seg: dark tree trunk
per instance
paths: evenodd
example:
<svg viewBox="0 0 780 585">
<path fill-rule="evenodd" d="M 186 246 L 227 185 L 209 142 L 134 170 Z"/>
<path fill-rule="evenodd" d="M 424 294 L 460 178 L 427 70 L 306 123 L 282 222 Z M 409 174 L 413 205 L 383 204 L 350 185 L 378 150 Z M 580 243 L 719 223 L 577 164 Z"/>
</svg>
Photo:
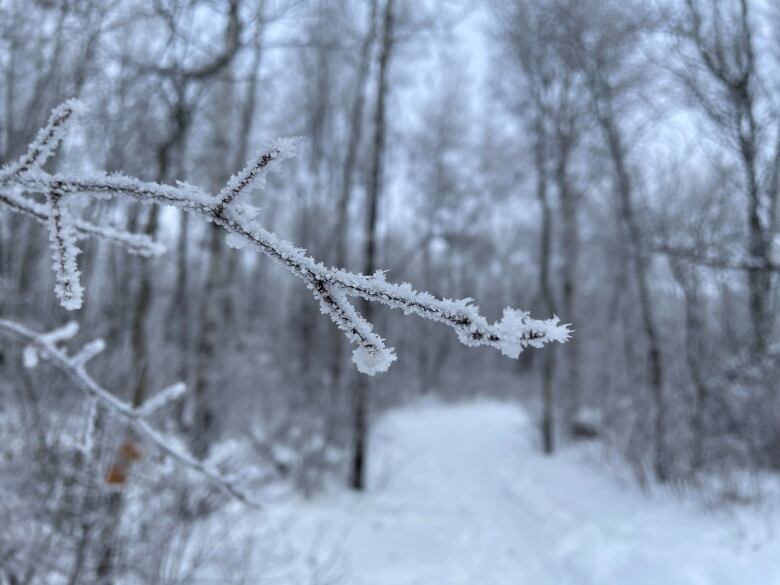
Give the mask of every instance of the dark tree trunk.
<svg viewBox="0 0 780 585">
<path fill-rule="evenodd" d="M 565 134 L 559 134 L 558 145 L 558 160 L 555 176 L 561 203 L 562 239 L 562 254 L 563 258 L 562 275 L 562 319 L 568 322 L 577 323 L 575 302 L 577 293 L 577 275 L 579 252 L 578 195 L 569 184 L 568 171 L 572 142 L 572 136 Z M 578 336 L 574 336 L 567 342 L 564 352 L 566 356 L 565 387 L 567 398 L 565 405 L 565 416 L 567 431 L 572 434 L 578 412 L 581 406 L 580 367 L 580 357 Z"/>
<path fill-rule="evenodd" d="M 619 199 L 619 214 L 626 232 L 635 280 L 638 292 L 640 316 L 646 340 L 649 383 L 654 407 L 653 420 L 653 449 L 652 464 L 655 477 L 660 481 L 666 481 L 669 476 L 667 455 L 665 441 L 666 412 L 663 388 L 664 380 L 664 370 L 659 338 L 652 310 L 649 281 L 649 258 L 642 247 L 641 231 L 634 209 L 634 191 L 626 160 L 626 153 L 621 137 L 611 113 L 606 108 L 599 111 L 598 120 L 606 140 L 615 173 L 617 192 Z"/>
<path fill-rule="evenodd" d="M 393 0 L 387 0 L 384 11 L 382 39 L 378 61 L 378 72 L 376 104 L 374 115 L 374 137 L 372 165 L 367 188 L 368 217 L 366 224 L 365 241 L 364 274 L 372 274 L 376 269 L 377 225 L 379 204 L 382 185 L 383 159 L 386 141 L 386 102 L 388 91 L 387 74 L 393 46 Z M 352 489 L 359 491 L 365 490 L 366 474 L 366 449 L 368 429 L 368 377 L 361 375 L 355 379 L 353 394 L 353 456 L 351 464 L 349 484 Z M 371 323 L 373 314 L 372 305 L 365 300 L 362 305 L 363 316 Z"/>
<path fill-rule="evenodd" d="M 341 191 L 338 199 L 334 249 L 334 266 L 341 268 L 345 267 L 348 261 L 346 250 L 346 244 L 348 236 L 348 213 L 352 195 L 355 170 L 358 160 L 358 151 L 362 137 L 364 111 L 365 107 L 365 88 L 370 69 L 371 51 L 376 35 L 376 17 L 378 0 L 372 0 L 369 27 L 368 31 L 361 47 L 359 67 L 355 84 L 355 97 L 350 116 L 350 130 L 341 183 Z M 340 385 L 342 359 L 344 340 L 342 333 L 334 328 L 331 333 L 333 341 L 333 351 L 331 369 L 331 377 L 334 385 Z"/>
<path fill-rule="evenodd" d="M 537 196 L 542 212 L 542 217 L 540 237 L 539 276 L 539 290 L 546 312 L 550 314 L 556 313 L 555 302 L 550 284 L 550 270 L 552 235 L 552 213 L 549 199 L 548 180 L 546 169 L 546 133 L 541 106 L 536 125 L 535 163 L 537 176 Z M 542 379 L 542 419 L 541 423 L 543 450 L 544 454 L 553 454 L 555 447 L 554 379 L 555 365 L 555 351 L 553 347 L 548 347 L 544 353 Z"/>
</svg>

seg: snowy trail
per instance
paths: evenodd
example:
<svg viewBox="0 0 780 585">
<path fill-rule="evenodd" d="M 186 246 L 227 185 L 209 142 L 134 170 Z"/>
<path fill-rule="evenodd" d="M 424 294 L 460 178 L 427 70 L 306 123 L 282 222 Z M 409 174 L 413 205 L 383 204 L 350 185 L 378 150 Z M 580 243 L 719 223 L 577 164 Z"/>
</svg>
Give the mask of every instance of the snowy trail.
<svg viewBox="0 0 780 585">
<path fill-rule="evenodd" d="M 571 449 L 548 459 L 541 456 L 533 442 L 535 426 L 518 406 L 496 403 L 473 403 L 454 406 L 418 405 L 387 415 L 373 435 L 374 465 L 370 492 L 362 497 L 341 492 L 285 511 L 292 539 L 308 566 L 305 580 L 287 575 L 274 583 L 330 582 L 357 585 L 656 585 L 698 584 L 780 585 L 780 540 L 758 523 L 759 538 L 739 537 L 733 526 L 670 498 L 643 496 L 631 487 L 622 487 L 584 463 L 582 453 Z"/>
</svg>

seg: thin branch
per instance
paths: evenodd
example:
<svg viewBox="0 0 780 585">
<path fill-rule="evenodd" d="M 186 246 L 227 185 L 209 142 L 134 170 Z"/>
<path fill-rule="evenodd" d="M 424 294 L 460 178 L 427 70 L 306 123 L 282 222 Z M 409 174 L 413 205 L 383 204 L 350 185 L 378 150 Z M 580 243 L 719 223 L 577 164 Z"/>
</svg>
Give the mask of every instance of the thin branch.
<svg viewBox="0 0 780 585">
<path fill-rule="evenodd" d="M 748 259 L 732 258 L 712 255 L 700 250 L 684 247 L 679 247 L 659 244 L 653 247 L 653 251 L 659 254 L 715 269 L 740 271 L 749 272 L 780 272 L 780 265 L 769 260 L 759 259 L 752 260 Z"/>
<path fill-rule="evenodd" d="M 88 237 L 94 237 L 125 248 L 129 253 L 146 257 L 158 256 L 165 252 L 165 248 L 150 237 L 144 234 L 136 234 L 119 230 L 106 226 L 100 226 L 78 219 L 73 218 L 72 225 L 79 240 Z M 0 205 L 4 205 L 14 211 L 32 218 L 39 222 L 48 224 L 50 220 L 50 211 L 46 206 L 20 195 L 14 189 L 0 190 Z M 3 182 L 0 176 L 0 184 Z"/>
<path fill-rule="evenodd" d="M 99 402 L 94 398 L 89 398 L 87 404 L 87 409 L 86 424 L 82 431 L 78 446 L 79 450 L 86 456 L 90 456 L 94 448 L 98 425 L 99 407 Z"/>
<path fill-rule="evenodd" d="M 82 107 L 78 100 L 68 100 L 53 110 L 46 125 L 40 130 L 33 141 L 29 146 L 27 152 L 15 162 L 5 167 L 0 170 L 0 178 L 9 177 L 40 168 L 52 155 L 64 136 L 69 122 Z"/>
<path fill-rule="evenodd" d="M 101 339 L 96 339 L 84 345 L 80 351 L 72 358 L 74 364 L 80 367 L 85 367 L 88 362 L 89 361 L 101 353 L 106 347 L 105 342 Z"/>
<path fill-rule="evenodd" d="M 38 354 L 47 358 L 48 362 L 63 372 L 73 384 L 113 415 L 124 420 L 130 427 L 180 464 L 193 470 L 214 485 L 245 504 L 259 508 L 259 504 L 252 501 L 237 487 L 209 465 L 197 459 L 188 452 L 171 444 L 170 440 L 148 423 L 144 418 L 148 413 L 143 409 L 135 409 L 129 404 L 117 398 L 110 392 L 99 384 L 86 372 L 82 363 L 75 358 L 68 355 L 65 351 L 58 349 L 50 335 L 36 333 L 20 324 L 0 318 L 0 333 L 17 340 L 26 346 L 33 347 Z M 60 340 L 62 335 L 55 339 Z"/>
<path fill-rule="evenodd" d="M 79 251 L 75 244 L 75 235 L 67 208 L 62 201 L 62 193 L 57 184 L 53 181 L 51 187 L 46 195 L 48 207 L 50 211 L 49 220 L 49 231 L 52 253 L 53 267 L 56 277 L 55 293 L 59 299 L 62 306 L 70 311 L 81 307 L 83 298 L 83 289 L 80 283 L 76 257 Z"/>
<path fill-rule="evenodd" d="M 153 397 L 145 401 L 141 406 L 136 409 L 141 417 L 146 417 L 162 409 L 171 404 L 183 396 L 186 392 L 186 385 L 180 382 L 165 388 L 159 392 Z"/>
<path fill-rule="evenodd" d="M 220 212 L 240 195 L 253 185 L 258 184 L 262 188 L 271 163 L 275 161 L 280 162 L 295 156 L 298 140 L 293 138 L 283 138 L 277 140 L 273 145 L 263 151 L 241 171 L 233 176 L 217 196 L 218 205 L 215 211 Z"/>
</svg>

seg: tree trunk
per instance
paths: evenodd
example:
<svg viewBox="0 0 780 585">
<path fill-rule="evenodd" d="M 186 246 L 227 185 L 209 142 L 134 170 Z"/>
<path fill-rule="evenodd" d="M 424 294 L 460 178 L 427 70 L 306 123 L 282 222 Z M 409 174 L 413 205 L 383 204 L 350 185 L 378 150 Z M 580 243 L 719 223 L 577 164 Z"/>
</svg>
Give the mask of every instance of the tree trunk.
<svg viewBox="0 0 780 585">
<path fill-rule="evenodd" d="M 365 230 L 365 251 L 363 273 L 371 275 L 376 269 L 377 226 L 379 202 L 382 184 L 383 160 L 386 141 L 386 102 L 388 90 L 387 76 L 393 45 L 393 0 L 387 0 L 383 18 L 383 33 L 378 62 L 378 72 L 376 102 L 374 117 L 374 143 L 372 164 L 367 191 L 368 216 Z M 353 455 L 350 472 L 350 487 L 357 491 L 365 490 L 368 404 L 368 378 L 362 375 L 357 377 L 353 389 Z M 363 316 L 371 323 L 373 314 L 371 302 L 363 301 L 362 306 Z"/>
<path fill-rule="evenodd" d="M 571 135 L 559 134 L 558 145 L 558 160 L 555 176 L 561 202 L 562 230 L 562 255 L 563 259 L 562 280 L 562 320 L 577 323 L 575 302 L 576 298 L 577 272 L 579 255 L 578 194 L 571 189 L 568 177 L 568 170 L 571 147 Z M 565 374 L 567 399 L 565 413 L 567 430 L 571 435 L 581 403 L 581 395 L 579 361 L 580 355 L 577 335 L 567 342 L 565 349 L 566 358 L 566 370 Z"/>
<path fill-rule="evenodd" d="M 756 131 L 755 122 L 748 105 L 744 105 L 747 111 L 744 117 L 749 128 L 748 136 L 740 135 L 740 150 L 746 175 L 748 193 L 748 250 L 751 262 L 755 262 L 765 266 L 769 259 L 770 238 L 764 233 L 764 227 L 761 218 L 761 196 L 755 164 L 756 150 Z M 771 316 L 768 312 L 771 286 L 771 273 L 767 270 L 748 270 L 749 306 L 753 331 L 753 351 L 756 357 L 762 356 L 766 351 L 768 338 L 771 333 Z"/>
<path fill-rule="evenodd" d="M 203 292 L 203 319 L 196 349 L 196 368 L 193 389 L 193 399 L 194 407 L 191 437 L 192 451 L 195 456 L 203 459 L 207 454 L 215 434 L 215 416 L 209 400 L 208 391 L 211 385 L 211 369 L 215 367 L 215 359 L 216 341 L 219 319 L 217 303 L 214 297 L 220 274 L 220 269 L 223 246 L 223 231 L 218 225 L 209 224 L 209 240 L 207 274 Z"/>
<path fill-rule="evenodd" d="M 151 270 L 148 259 L 138 265 L 140 282 L 137 297 L 131 320 L 131 363 L 135 365 L 137 372 L 130 403 L 135 407 L 139 407 L 146 399 L 149 384 L 148 373 L 150 357 L 147 345 L 149 317 L 152 304 L 152 293 Z M 107 529 L 107 533 L 101 537 L 103 545 L 96 573 L 99 582 L 104 583 L 111 579 L 114 569 L 115 559 L 116 533 L 122 512 L 123 500 L 121 492 L 113 492 L 108 495 L 107 507 L 111 516 L 117 518 L 117 522 Z M 158 168 L 157 179 L 160 183 L 167 178 L 173 149 L 181 144 L 186 130 L 179 126 L 158 149 Z M 142 232 L 155 239 L 158 230 L 160 206 L 151 207 Z"/>
<path fill-rule="evenodd" d="M 369 28 L 361 47 L 359 67 L 355 84 L 355 96 L 350 117 L 350 130 L 341 183 L 341 190 L 337 206 L 337 217 L 335 229 L 334 265 L 339 268 L 344 268 L 347 264 L 346 244 L 348 233 L 349 206 L 351 201 L 354 175 L 363 128 L 363 115 L 365 107 L 365 87 L 370 69 L 371 50 L 376 34 L 376 26 L 377 0 L 372 0 L 370 14 Z M 341 377 L 341 369 L 344 340 L 342 333 L 336 329 L 332 328 L 333 351 L 331 369 L 331 376 L 334 385 L 339 385 Z"/>
<path fill-rule="evenodd" d="M 704 358 L 704 340 L 706 335 L 702 310 L 702 299 L 700 299 L 698 277 L 693 266 L 686 267 L 680 261 L 672 260 L 670 264 L 674 278 L 683 291 L 685 306 L 685 352 L 686 364 L 694 386 L 695 396 L 693 410 L 690 421 L 692 435 L 691 464 L 694 471 L 700 469 L 704 462 L 704 418 L 709 392 L 700 360 Z"/>
<path fill-rule="evenodd" d="M 535 162 L 537 177 L 537 197 L 541 208 L 542 216 L 540 239 L 539 278 L 539 288 L 542 301 L 548 314 L 556 314 L 555 302 L 550 285 L 550 270 L 552 235 L 552 214 L 549 200 L 548 185 L 548 179 L 546 169 L 546 133 L 540 107 L 536 126 Z M 553 453 L 555 448 L 554 388 L 555 352 L 554 347 L 547 347 L 544 356 L 542 378 L 542 419 L 541 424 L 543 448 L 543 452 L 548 455 Z"/>
<path fill-rule="evenodd" d="M 260 71 L 263 58 L 263 48 L 265 4 L 265 0 L 259 0 L 256 15 L 258 22 L 258 29 L 255 34 L 251 66 L 246 91 L 240 114 L 240 125 L 238 131 L 238 143 L 234 158 L 233 169 L 238 170 L 245 164 L 249 157 L 249 140 L 257 109 L 257 91 Z M 235 313 L 234 302 L 234 291 L 232 287 L 229 294 L 225 294 L 222 300 L 222 321 L 227 329 L 231 331 Z M 238 270 L 240 254 L 234 253 L 229 255 L 226 266 L 225 276 L 226 282 L 235 283 L 235 276 Z"/>
<path fill-rule="evenodd" d="M 647 343 L 647 358 L 649 370 L 649 382 L 654 407 L 653 422 L 653 438 L 654 446 L 652 460 L 654 475 L 660 481 L 665 481 L 669 478 L 665 438 L 666 412 L 663 392 L 664 376 L 662 353 L 652 310 L 652 304 L 649 287 L 649 258 L 642 248 L 641 233 L 634 209 L 634 197 L 633 186 L 626 162 L 626 153 L 619 131 L 615 125 L 614 119 L 609 111 L 599 111 L 598 120 L 606 139 L 616 178 L 619 201 L 619 213 L 629 241 L 629 247 L 639 299 L 640 316 Z"/>
</svg>

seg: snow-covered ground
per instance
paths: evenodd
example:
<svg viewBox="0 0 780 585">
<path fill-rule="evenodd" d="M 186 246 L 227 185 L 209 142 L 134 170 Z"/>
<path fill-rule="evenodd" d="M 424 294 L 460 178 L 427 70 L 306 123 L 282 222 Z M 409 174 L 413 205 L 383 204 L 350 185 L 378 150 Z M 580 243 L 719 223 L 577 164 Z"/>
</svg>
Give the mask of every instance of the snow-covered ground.
<svg viewBox="0 0 780 585">
<path fill-rule="evenodd" d="M 418 404 L 390 414 L 379 423 L 372 439 L 373 463 L 370 491 L 365 495 L 331 494 L 307 503 L 289 502 L 269 515 L 242 516 L 235 526 L 274 526 L 264 540 L 274 544 L 278 569 L 269 560 L 269 549 L 264 548 L 246 582 L 369 585 L 614 585 L 773 585 L 780 584 L 780 536 L 773 535 L 774 518 L 756 510 L 728 518 L 704 512 L 699 506 L 659 492 L 649 495 L 614 481 L 588 463 L 583 448 L 565 450 L 550 459 L 540 455 L 534 441 L 535 425 L 517 405 L 479 401 L 454 406 Z M 277 548 L 282 541 L 290 547 Z"/>
</svg>

